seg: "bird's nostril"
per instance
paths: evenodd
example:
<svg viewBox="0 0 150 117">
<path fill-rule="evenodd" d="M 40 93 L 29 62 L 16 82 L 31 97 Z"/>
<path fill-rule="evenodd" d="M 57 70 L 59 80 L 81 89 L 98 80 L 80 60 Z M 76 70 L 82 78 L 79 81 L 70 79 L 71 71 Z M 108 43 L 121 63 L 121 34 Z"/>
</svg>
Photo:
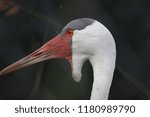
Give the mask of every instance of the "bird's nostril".
<svg viewBox="0 0 150 117">
<path fill-rule="evenodd" d="M 42 52 L 37 52 L 39 53 L 36 53 L 32 56 L 37 56 L 42 54 Z"/>
<path fill-rule="evenodd" d="M 37 51 L 32 54 L 32 57 L 37 57 L 35 56 L 43 55 L 45 52 L 42 50 L 38 51 Z"/>
</svg>

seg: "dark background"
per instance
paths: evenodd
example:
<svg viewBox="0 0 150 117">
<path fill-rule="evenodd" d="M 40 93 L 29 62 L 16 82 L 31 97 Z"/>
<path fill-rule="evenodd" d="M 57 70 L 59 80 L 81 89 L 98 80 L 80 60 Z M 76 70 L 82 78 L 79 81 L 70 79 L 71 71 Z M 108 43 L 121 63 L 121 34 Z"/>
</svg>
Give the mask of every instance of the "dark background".
<svg viewBox="0 0 150 117">
<path fill-rule="evenodd" d="M 116 68 L 113 81 L 110 92 L 109 99 L 150 99 L 150 24 L 150 0 L 18 0 L 14 1 L 8 0 L 1 0 L 0 5 L 0 69 L 1 69 L 27 55 L 38 48 L 61 31 L 62 27 L 66 25 L 71 20 L 83 17 L 89 17 L 97 20 L 104 24 L 110 31 L 114 37 L 117 47 L 117 57 Z M 82 71 L 83 75 L 81 82 L 79 83 L 74 82 L 71 76 L 70 67 L 68 62 L 60 59 L 61 60 L 51 60 L 37 64 L 19 71 L 0 77 L 0 99 L 89 99 L 93 80 L 92 68 L 88 62 L 85 64 Z"/>
</svg>

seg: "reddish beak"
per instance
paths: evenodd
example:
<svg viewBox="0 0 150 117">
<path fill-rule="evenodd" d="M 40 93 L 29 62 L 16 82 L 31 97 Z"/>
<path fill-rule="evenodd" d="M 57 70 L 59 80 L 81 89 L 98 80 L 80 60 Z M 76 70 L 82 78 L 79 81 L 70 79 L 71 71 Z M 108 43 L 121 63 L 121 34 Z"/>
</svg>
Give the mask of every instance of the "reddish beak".
<svg viewBox="0 0 150 117">
<path fill-rule="evenodd" d="M 63 58 L 67 59 L 71 64 L 71 57 L 72 53 L 71 46 L 71 42 L 70 42 L 71 40 L 62 35 L 59 35 L 57 36 L 51 40 L 49 41 L 40 48 L 35 51 L 29 55 L 16 62 L 12 64 L 0 71 L 0 76 L 5 74 L 10 73 L 15 71 L 26 67 L 39 62 L 54 58 Z"/>
</svg>

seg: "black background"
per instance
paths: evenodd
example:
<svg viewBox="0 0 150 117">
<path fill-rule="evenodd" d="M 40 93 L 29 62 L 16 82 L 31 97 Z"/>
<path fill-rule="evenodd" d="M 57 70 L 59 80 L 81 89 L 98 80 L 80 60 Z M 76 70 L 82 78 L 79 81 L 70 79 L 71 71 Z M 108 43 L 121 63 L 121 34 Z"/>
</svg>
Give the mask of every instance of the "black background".
<svg viewBox="0 0 150 117">
<path fill-rule="evenodd" d="M 89 17 L 97 20 L 104 24 L 110 31 L 114 37 L 117 47 L 117 63 L 113 81 L 110 92 L 109 99 L 150 99 L 150 45 L 150 1 L 148 0 L 17 0 L 16 2 L 22 6 L 22 10 L 18 14 L 11 16 L 5 16 L 5 11 L 0 12 L 0 69 L 1 69 L 27 55 L 38 48 L 61 31 L 62 27 L 66 25 L 71 20 L 83 17 Z M 83 75 L 81 82 L 79 83 L 74 82 L 71 76 L 70 67 L 68 62 L 60 59 L 61 60 L 51 60 L 37 64 L 19 71 L 0 77 L 0 99 L 89 99 L 93 80 L 92 68 L 88 62 L 85 64 L 82 71 Z"/>
</svg>

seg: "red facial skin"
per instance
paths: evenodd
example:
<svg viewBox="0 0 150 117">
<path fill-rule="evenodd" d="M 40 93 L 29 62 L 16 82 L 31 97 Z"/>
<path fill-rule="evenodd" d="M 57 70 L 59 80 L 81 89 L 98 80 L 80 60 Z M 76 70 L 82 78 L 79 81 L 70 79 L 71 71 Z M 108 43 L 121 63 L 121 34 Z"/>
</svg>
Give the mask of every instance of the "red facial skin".
<svg viewBox="0 0 150 117">
<path fill-rule="evenodd" d="M 53 39 L 49 41 L 40 48 L 35 51 L 29 55 L 18 61 L 12 64 L 0 71 L 0 76 L 5 74 L 10 73 L 15 71 L 26 67 L 36 63 L 50 59 L 57 58 L 62 58 L 67 59 L 70 63 L 72 67 L 72 47 L 71 43 L 72 41 L 73 31 L 72 29 L 68 29 L 67 31 L 62 34 L 59 35 L 53 38 Z"/>
</svg>

